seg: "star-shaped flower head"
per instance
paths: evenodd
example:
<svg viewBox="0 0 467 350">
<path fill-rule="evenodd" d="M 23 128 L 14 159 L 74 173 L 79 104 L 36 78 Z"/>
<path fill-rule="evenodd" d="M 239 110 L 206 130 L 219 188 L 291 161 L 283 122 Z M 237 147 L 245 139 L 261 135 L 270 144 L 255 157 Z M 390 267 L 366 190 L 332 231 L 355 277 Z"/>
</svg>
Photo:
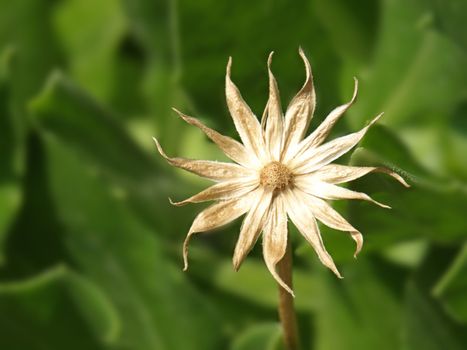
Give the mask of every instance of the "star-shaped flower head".
<svg viewBox="0 0 467 350">
<path fill-rule="evenodd" d="M 317 221 L 336 230 L 348 232 L 356 244 L 355 256 L 360 252 L 363 242 L 362 234 L 328 204 L 326 200 L 347 199 L 357 199 L 369 201 L 385 208 L 389 207 L 374 200 L 367 194 L 350 190 L 338 185 L 361 177 L 372 172 L 380 172 L 388 174 L 404 185 L 409 186 L 399 175 L 388 169 L 377 167 L 360 167 L 332 164 L 332 162 L 350 150 L 363 138 L 369 127 L 380 118 L 381 113 L 360 131 L 324 143 L 333 126 L 356 100 L 358 85 L 356 78 L 353 96 L 349 102 L 334 109 L 314 131 L 304 138 L 315 108 L 316 101 L 310 64 L 300 48 L 299 53 L 305 65 L 306 77 L 304 85 L 290 103 L 283 116 L 277 84 L 270 68 L 272 52 L 268 60 L 269 86 L 269 98 L 260 123 L 243 99 L 238 89 L 231 80 L 232 59 L 228 60 L 226 76 L 226 97 L 229 110 L 242 143 L 209 128 L 198 120 L 175 110 L 184 121 L 201 129 L 234 163 L 167 157 L 156 139 L 154 140 L 160 153 L 170 164 L 211 180 L 217 183 L 203 191 L 174 205 L 212 201 L 218 201 L 197 215 L 185 239 L 183 251 L 185 270 L 188 266 L 188 243 L 193 234 L 212 230 L 228 223 L 246 213 L 233 256 L 233 264 L 236 271 L 263 232 L 263 254 L 266 265 L 277 282 L 292 295 L 293 293 L 276 272 L 276 265 L 283 257 L 286 251 L 288 235 L 287 216 L 292 221 L 303 236 L 312 246 L 321 262 L 341 278 L 340 274 L 332 258 L 326 250 L 318 226 Z"/>
</svg>

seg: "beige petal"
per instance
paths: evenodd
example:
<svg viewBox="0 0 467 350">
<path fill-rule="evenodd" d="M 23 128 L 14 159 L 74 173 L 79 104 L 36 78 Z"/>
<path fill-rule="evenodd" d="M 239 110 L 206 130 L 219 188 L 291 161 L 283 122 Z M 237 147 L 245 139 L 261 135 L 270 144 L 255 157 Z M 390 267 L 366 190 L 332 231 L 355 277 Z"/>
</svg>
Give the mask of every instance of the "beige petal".
<svg viewBox="0 0 467 350">
<path fill-rule="evenodd" d="M 171 158 L 166 155 L 156 138 L 153 138 L 159 152 L 171 165 L 188 171 L 198 175 L 215 181 L 224 180 L 229 180 L 243 178 L 251 178 L 255 176 L 255 171 L 248 169 L 236 164 L 202 160 L 194 160 L 182 158 Z"/>
<path fill-rule="evenodd" d="M 303 176 L 295 179 L 294 183 L 298 188 L 307 193 L 320 198 L 333 200 L 340 199 L 356 199 L 369 201 L 375 204 L 384 208 L 390 209 L 390 207 L 374 200 L 368 195 L 364 193 L 350 190 L 346 188 L 341 187 L 321 181 L 318 181 L 309 176 Z"/>
<path fill-rule="evenodd" d="M 357 96 L 358 88 L 358 80 L 354 77 L 354 91 L 351 100 L 347 103 L 336 108 L 332 111 L 329 114 L 321 124 L 305 139 L 301 142 L 297 149 L 299 150 L 295 156 L 295 158 L 315 147 L 319 146 L 328 136 L 332 129 L 336 123 L 342 116 L 352 105 L 355 101 Z"/>
<path fill-rule="evenodd" d="M 192 235 L 196 233 L 209 231 L 222 226 L 236 219 L 248 211 L 253 203 L 257 200 L 258 193 L 254 191 L 245 196 L 224 201 L 215 204 L 207 208 L 198 214 L 191 226 L 183 245 L 184 272 L 188 267 L 188 245 Z"/>
<path fill-rule="evenodd" d="M 324 224 L 329 227 L 337 230 L 349 232 L 352 238 L 356 243 L 356 249 L 354 255 L 355 258 L 361 250 L 363 243 L 363 238 L 362 234 L 349 223 L 335 210 L 327 203 L 323 200 L 314 196 L 303 193 L 302 196 L 306 204 L 312 211 L 314 215 L 318 220 Z"/>
<path fill-rule="evenodd" d="M 282 198 L 279 196 L 275 199 L 269 214 L 268 220 L 263 231 L 263 255 L 266 264 L 270 272 L 273 276 L 277 283 L 293 296 L 293 292 L 289 286 L 285 283 L 279 275 L 276 269 L 276 266 L 284 256 L 287 248 L 287 216 Z"/>
<path fill-rule="evenodd" d="M 290 218 L 299 231 L 312 246 L 322 263 L 336 274 L 340 278 L 342 278 L 332 258 L 326 250 L 315 218 L 309 206 L 306 202 L 304 197 L 305 193 L 289 189 L 282 194 L 285 204 L 286 210 Z"/>
<path fill-rule="evenodd" d="M 345 183 L 359 178 L 373 172 L 380 173 L 384 173 L 389 175 L 406 187 L 411 187 L 400 175 L 389 169 L 382 167 L 366 167 L 350 166 L 335 164 L 328 164 L 317 171 L 307 176 L 314 177 L 312 178 L 334 184 Z"/>
<path fill-rule="evenodd" d="M 251 208 L 243 221 L 239 237 L 235 249 L 233 257 L 233 265 L 235 270 L 238 270 L 241 264 L 256 242 L 260 234 L 264 227 L 271 203 L 273 191 L 265 189 L 261 189 L 260 194 L 256 199 L 255 203 L 252 204 Z"/>
<path fill-rule="evenodd" d="M 361 130 L 357 132 L 341 137 L 335 139 L 316 148 L 310 150 L 299 157 L 292 159 L 288 164 L 290 168 L 292 168 L 295 174 L 304 174 L 312 172 L 331 162 L 346 153 L 352 148 L 361 140 L 368 130 L 382 115 L 382 113 L 375 118 L 365 127 Z"/>
<path fill-rule="evenodd" d="M 288 155 L 294 151 L 296 146 L 302 139 L 308 127 L 314 112 L 316 102 L 316 98 L 310 64 L 301 48 L 300 48 L 299 53 L 305 65 L 306 71 L 306 79 L 304 85 L 291 102 L 286 111 L 285 118 L 284 141 L 282 155 L 282 159 L 289 159 Z"/>
<path fill-rule="evenodd" d="M 170 199 L 172 205 L 181 206 L 190 203 L 196 203 L 215 200 L 223 200 L 235 198 L 245 195 L 258 187 L 258 179 L 253 180 L 238 180 L 226 181 L 216 184 L 189 198 L 179 202 L 172 202 Z"/>
<path fill-rule="evenodd" d="M 250 151 L 260 160 L 265 159 L 265 154 L 263 137 L 260 123 L 242 97 L 238 89 L 231 80 L 231 71 L 232 59 L 229 58 L 226 75 L 226 98 L 228 107 L 238 133 L 245 147 Z"/>
<path fill-rule="evenodd" d="M 224 153 L 228 157 L 234 161 L 246 167 L 250 167 L 254 164 L 254 160 L 249 155 L 245 148 L 242 144 L 235 140 L 227 136 L 225 136 L 210 128 L 205 125 L 201 122 L 195 118 L 186 115 L 174 108 L 172 109 L 185 121 L 191 125 L 196 126 L 205 133 L 207 137 L 213 141 Z"/>
<path fill-rule="evenodd" d="M 274 76 L 271 70 L 271 65 L 273 52 L 271 52 L 268 59 L 269 89 L 269 97 L 267 105 L 267 111 L 263 117 L 262 124 L 264 124 L 265 134 L 265 143 L 273 159 L 277 161 L 279 160 L 280 156 L 283 128 L 283 118 L 278 87 Z"/>
</svg>

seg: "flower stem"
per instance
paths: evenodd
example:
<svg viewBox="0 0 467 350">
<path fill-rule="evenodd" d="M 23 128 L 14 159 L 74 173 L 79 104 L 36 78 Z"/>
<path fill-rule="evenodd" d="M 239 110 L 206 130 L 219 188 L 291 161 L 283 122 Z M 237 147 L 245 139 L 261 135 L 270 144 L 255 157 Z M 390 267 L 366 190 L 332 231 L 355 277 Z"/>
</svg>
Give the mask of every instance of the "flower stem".
<svg viewBox="0 0 467 350">
<path fill-rule="evenodd" d="M 279 285 L 278 284 L 279 292 L 279 315 L 283 329 L 283 336 L 286 350 L 298 350 L 299 346 L 296 316 L 294 305 L 294 299 L 292 295 Z M 292 251 L 290 243 L 287 246 L 286 252 L 283 258 L 277 265 L 277 269 L 280 276 L 287 285 L 293 288 L 292 281 Z"/>
</svg>

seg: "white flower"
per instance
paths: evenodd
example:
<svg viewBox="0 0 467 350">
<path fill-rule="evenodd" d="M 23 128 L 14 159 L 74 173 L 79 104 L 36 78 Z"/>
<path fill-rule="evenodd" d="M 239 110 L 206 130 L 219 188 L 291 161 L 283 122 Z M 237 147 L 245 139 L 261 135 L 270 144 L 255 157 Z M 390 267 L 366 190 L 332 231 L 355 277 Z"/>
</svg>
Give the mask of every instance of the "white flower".
<svg viewBox="0 0 467 350">
<path fill-rule="evenodd" d="M 404 185 L 409 186 L 399 175 L 387 169 L 378 167 L 358 167 L 332 164 L 332 162 L 350 150 L 363 138 L 369 127 L 380 118 L 381 113 L 360 131 L 324 143 L 333 126 L 354 102 L 357 94 L 358 84 L 356 78 L 354 92 L 351 101 L 332 110 L 319 127 L 304 138 L 315 108 L 315 94 L 310 65 L 301 48 L 299 53 L 304 62 L 306 70 L 306 82 L 290 103 L 284 116 L 282 112 L 277 84 L 270 69 L 272 52 L 268 60 L 269 84 L 269 98 L 261 124 L 245 102 L 230 77 L 232 60 L 228 61 L 226 77 L 226 97 L 229 110 L 242 143 L 216 132 L 195 119 L 175 110 L 186 122 L 199 128 L 235 163 L 229 163 L 168 157 L 154 138 L 160 154 L 172 165 L 217 182 L 213 186 L 185 200 L 172 204 L 179 205 L 209 201 L 218 201 L 197 215 L 184 242 L 183 256 L 186 270 L 188 266 L 188 242 L 193 234 L 214 229 L 226 224 L 246 213 L 235 249 L 233 259 L 234 268 L 238 269 L 262 232 L 263 236 L 263 254 L 267 267 L 277 282 L 292 295 L 292 291 L 282 280 L 276 270 L 276 265 L 284 256 L 287 245 L 287 215 L 316 252 L 321 262 L 341 278 L 340 274 L 323 243 L 318 226 L 318 221 L 334 229 L 348 232 L 356 243 L 355 257 L 362 248 L 363 235 L 328 204 L 326 200 L 347 199 L 358 199 L 370 201 L 385 208 L 389 207 L 377 202 L 367 195 L 347 189 L 338 185 L 361 177 L 371 172 L 383 172 L 393 177 Z"/>
</svg>

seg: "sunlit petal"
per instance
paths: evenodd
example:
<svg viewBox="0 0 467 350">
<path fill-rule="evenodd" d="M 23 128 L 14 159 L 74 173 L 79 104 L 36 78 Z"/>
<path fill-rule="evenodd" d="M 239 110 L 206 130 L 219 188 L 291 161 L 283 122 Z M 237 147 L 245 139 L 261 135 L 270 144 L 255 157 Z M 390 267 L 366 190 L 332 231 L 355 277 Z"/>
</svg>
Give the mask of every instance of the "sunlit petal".
<svg viewBox="0 0 467 350">
<path fill-rule="evenodd" d="M 334 184 L 346 183 L 347 182 L 352 181 L 373 172 L 378 173 L 384 173 L 392 177 L 406 187 L 411 187 L 400 175 L 395 172 L 383 167 L 366 167 L 350 166 L 335 164 L 329 164 L 322 167 L 317 171 L 307 176 L 314 177 L 312 178 Z"/>
<path fill-rule="evenodd" d="M 186 115 L 174 108 L 172 109 L 185 121 L 191 125 L 196 126 L 205 133 L 207 137 L 211 139 L 224 153 L 228 157 L 234 161 L 246 167 L 250 167 L 254 165 L 255 158 L 250 156 L 243 145 L 230 137 L 225 136 L 210 128 L 205 125 L 197 119 Z"/>
<path fill-rule="evenodd" d="M 338 158 L 349 151 L 352 148 L 361 140 L 368 130 L 382 115 L 382 113 L 375 118 L 365 127 L 359 131 L 348 135 L 337 138 L 318 147 L 310 150 L 302 155 L 290 161 L 289 165 L 296 174 L 305 174 L 316 170 Z"/>
<path fill-rule="evenodd" d="M 287 246 L 287 216 L 281 195 L 274 200 L 274 203 L 269 214 L 268 220 L 263 231 L 263 255 L 266 265 L 276 281 L 287 291 L 293 296 L 293 292 L 291 289 L 282 279 L 279 275 L 276 269 L 276 266 L 285 254 Z"/>
<path fill-rule="evenodd" d="M 179 202 L 173 202 L 171 199 L 171 204 L 178 206 L 181 206 L 190 203 L 196 203 L 209 201 L 216 200 L 223 200 L 235 198 L 245 195 L 250 192 L 254 190 L 258 187 L 258 179 L 253 179 L 251 180 L 238 180 L 226 181 L 219 183 L 217 183 L 195 195 L 189 198 Z"/>
<path fill-rule="evenodd" d="M 356 243 L 356 249 L 354 254 L 355 258 L 361 250 L 363 243 L 363 237 L 360 232 L 356 229 L 349 223 L 335 210 L 325 201 L 321 199 L 314 196 L 303 193 L 302 197 L 305 205 L 309 207 L 315 217 L 321 222 L 327 226 L 334 229 L 342 231 L 349 232 L 352 238 Z"/>
<path fill-rule="evenodd" d="M 304 85 L 291 102 L 288 107 L 285 116 L 284 138 L 283 142 L 282 159 L 288 159 L 288 155 L 292 153 L 305 134 L 315 109 L 316 99 L 310 63 L 306 57 L 302 49 L 300 48 L 299 53 L 305 65 L 306 73 L 306 79 Z"/>
<path fill-rule="evenodd" d="M 245 147 L 252 152 L 260 160 L 264 160 L 266 156 L 263 137 L 260 123 L 242 97 L 238 89 L 231 79 L 231 71 L 232 59 L 229 58 L 226 75 L 226 98 L 228 107 L 238 133 Z"/>
<path fill-rule="evenodd" d="M 166 155 L 158 141 L 154 137 L 154 141 L 160 154 L 173 166 L 186 170 L 195 174 L 215 181 L 254 177 L 255 173 L 254 171 L 236 164 L 203 160 L 194 160 L 182 158 L 171 158 Z"/>
<path fill-rule="evenodd" d="M 290 218 L 299 231 L 312 246 L 322 263 L 336 274 L 340 278 L 342 278 L 332 258 L 326 250 L 317 224 L 316 219 L 311 210 L 312 208 L 307 204 L 304 196 L 297 191 L 288 190 L 282 193 L 284 200 L 287 213 Z"/>
<path fill-rule="evenodd" d="M 191 227 L 184 242 L 183 247 L 184 270 L 188 269 L 188 245 L 192 235 L 196 233 L 209 231 L 222 226 L 236 219 L 248 211 L 253 204 L 257 202 L 259 194 L 255 192 L 251 192 L 247 195 L 242 197 L 224 201 L 221 201 L 207 208 L 198 214 L 193 222 Z"/>
<path fill-rule="evenodd" d="M 266 146 L 274 160 L 279 160 L 281 148 L 283 128 L 283 118 L 278 87 L 274 76 L 271 70 L 271 65 L 273 52 L 270 53 L 268 60 L 269 88 L 269 98 L 267 104 L 267 108 L 263 117 L 262 124 L 264 124 L 265 135 L 265 140 Z"/>
<path fill-rule="evenodd" d="M 257 196 L 256 200 L 252 205 L 242 224 L 239 237 L 235 249 L 233 259 L 233 265 L 236 271 L 238 270 L 245 257 L 246 257 L 256 242 L 262 230 L 263 230 L 271 203 L 273 192 L 267 189 L 260 190 L 261 194 Z"/>
<path fill-rule="evenodd" d="M 375 204 L 384 208 L 390 209 L 390 207 L 386 205 L 376 201 L 368 195 L 364 193 L 355 191 L 324 182 L 311 179 L 310 181 L 309 176 L 304 176 L 296 178 L 294 183 L 298 188 L 307 193 L 324 199 L 336 200 L 341 199 L 353 199 L 364 200 L 369 201 Z"/>
<path fill-rule="evenodd" d="M 329 114 L 321 124 L 307 137 L 301 142 L 297 148 L 298 152 L 293 157 L 297 157 L 313 148 L 318 146 L 327 138 L 335 124 L 342 116 L 352 105 L 355 101 L 357 96 L 358 90 L 358 80 L 354 77 L 354 90 L 352 98 L 349 102 L 334 109 Z"/>
</svg>

